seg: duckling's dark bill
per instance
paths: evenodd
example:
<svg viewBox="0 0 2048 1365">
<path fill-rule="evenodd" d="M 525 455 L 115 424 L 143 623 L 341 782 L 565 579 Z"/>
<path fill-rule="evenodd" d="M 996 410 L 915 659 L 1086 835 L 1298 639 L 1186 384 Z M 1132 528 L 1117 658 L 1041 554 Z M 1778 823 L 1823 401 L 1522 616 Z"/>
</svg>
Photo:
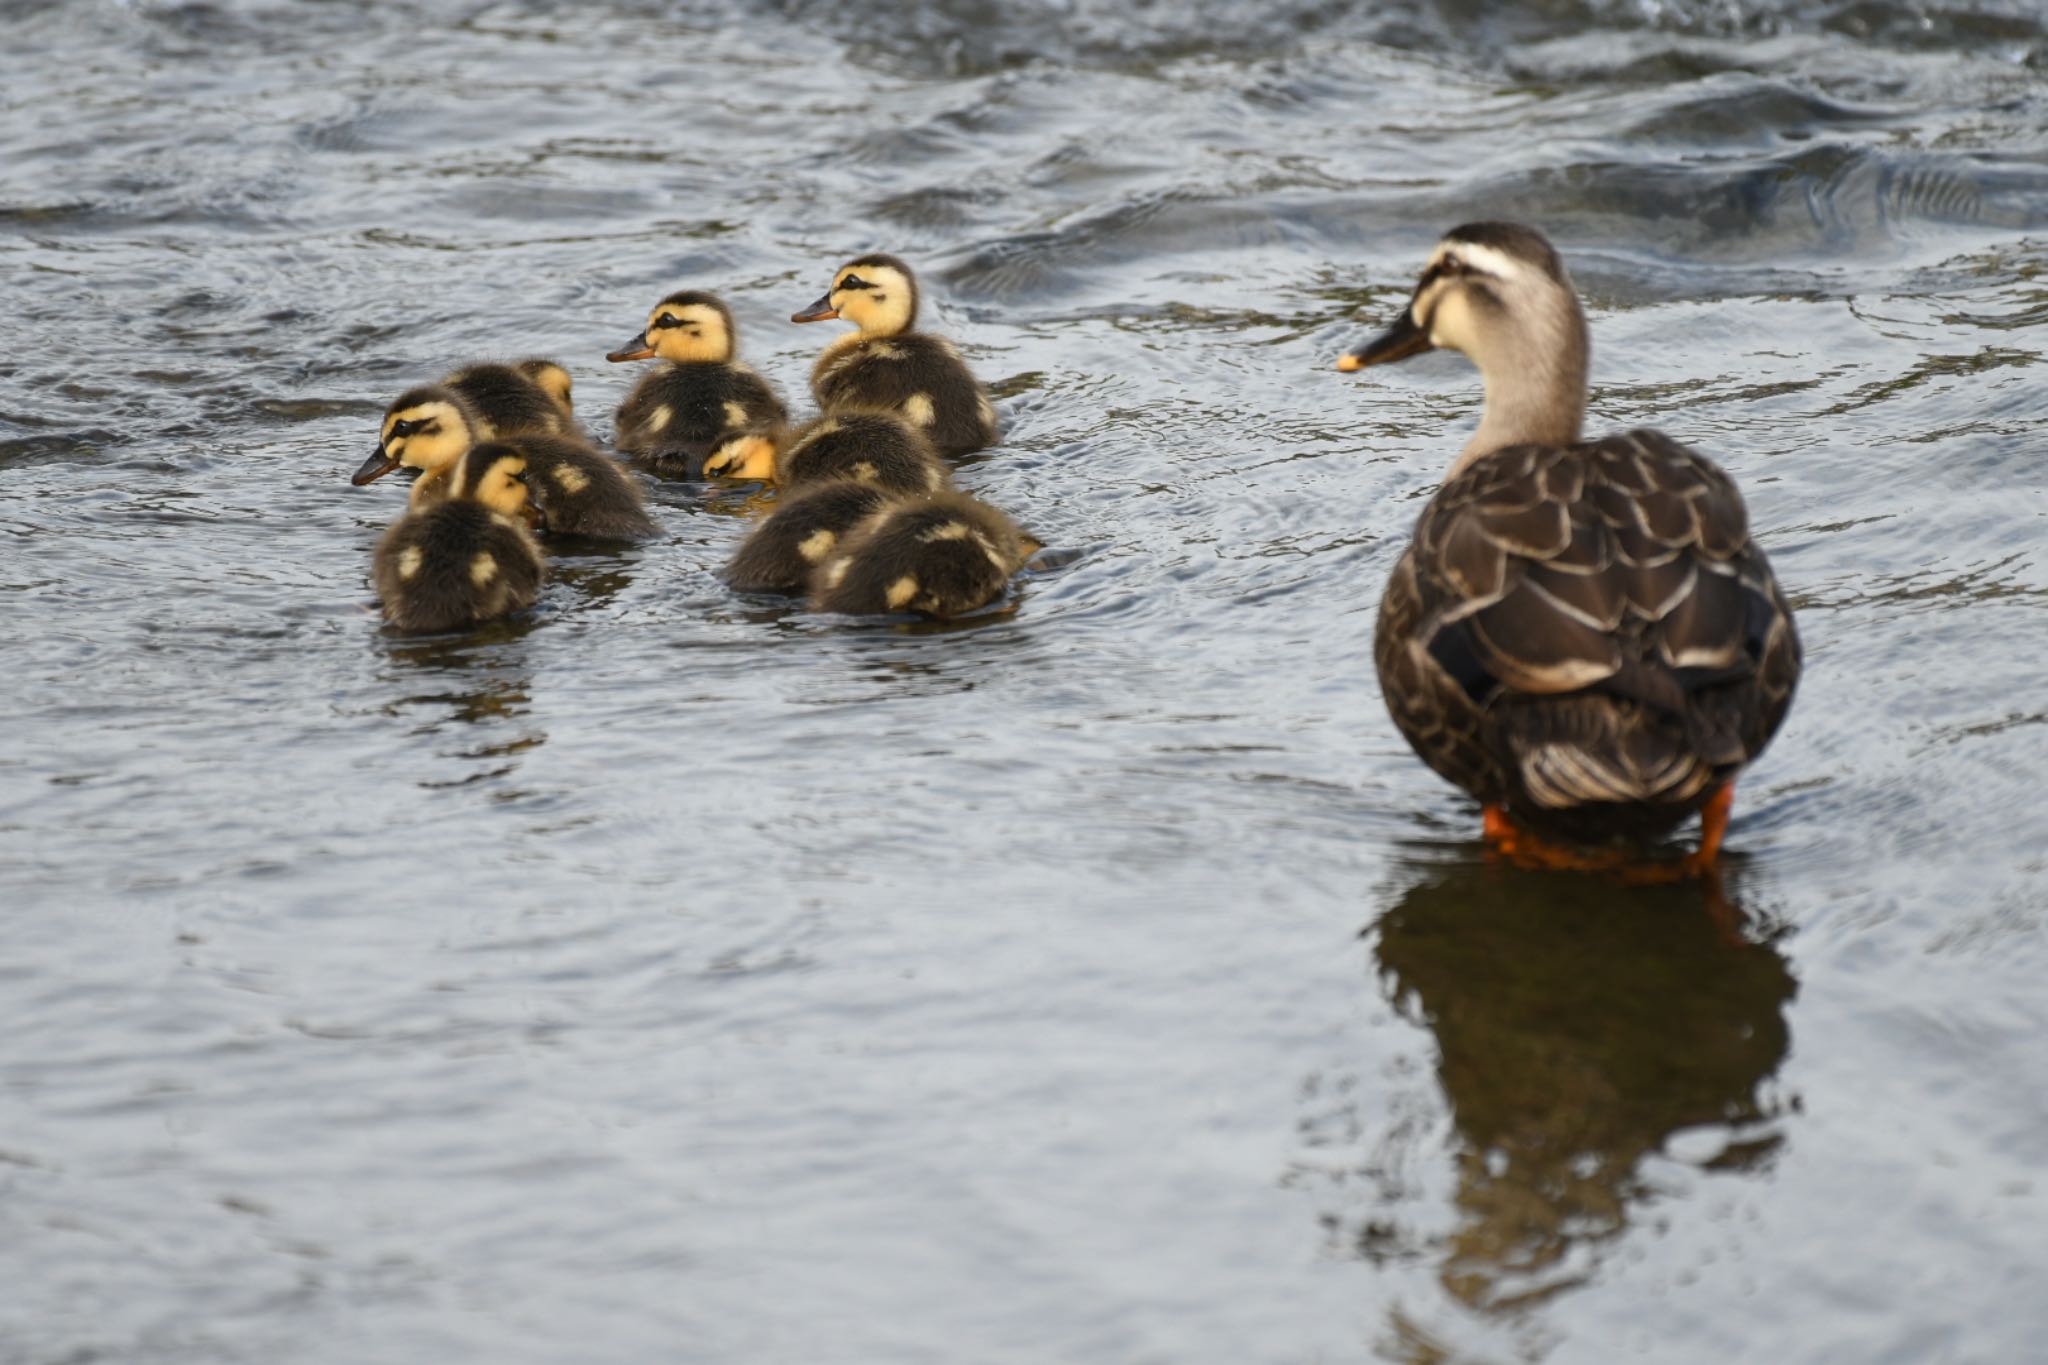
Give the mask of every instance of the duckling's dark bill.
<svg viewBox="0 0 2048 1365">
<path fill-rule="evenodd" d="M 620 362 L 641 360 L 652 358 L 655 354 L 653 347 L 646 342 L 644 336 L 637 336 L 618 349 L 607 354 L 606 359 L 612 362 Z"/>
<path fill-rule="evenodd" d="M 1351 372 L 1373 365 L 1392 363 L 1435 348 L 1427 333 L 1416 326 L 1411 310 L 1404 310 L 1399 319 L 1389 328 L 1362 348 L 1342 354 L 1337 363 L 1337 370 Z"/>
<path fill-rule="evenodd" d="M 388 456 L 381 444 L 352 476 L 350 482 L 356 486 L 366 485 L 399 467 L 400 461 L 396 458 Z"/>
<path fill-rule="evenodd" d="M 835 319 L 839 316 L 838 311 L 831 305 L 829 292 L 807 308 L 791 315 L 792 322 L 801 323 L 823 320 Z"/>
</svg>

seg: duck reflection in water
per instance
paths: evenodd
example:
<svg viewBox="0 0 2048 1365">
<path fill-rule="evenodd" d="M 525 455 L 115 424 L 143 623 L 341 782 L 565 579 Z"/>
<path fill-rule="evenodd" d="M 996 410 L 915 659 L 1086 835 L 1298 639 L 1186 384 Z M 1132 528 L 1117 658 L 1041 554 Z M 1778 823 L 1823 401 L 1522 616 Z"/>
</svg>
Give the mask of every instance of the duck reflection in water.
<svg viewBox="0 0 2048 1365">
<path fill-rule="evenodd" d="M 1455 1169 L 1451 1231 L 1444 1238 L 1413 1238 L 1398 1213 L 1379 1206 L 1350 1231 L 1350 1255 L 1413 1251 L 1441 1259 L 1440 1281 L 1455 1299 L 1478 1311 L 1510 1312 L 1587 1281 L 1602 1246 L 1619 1237 L 1655 1192 L 1640 1167 L 1681 1130 L 1708 1124 L 1724 1130 L 1724 1145 L 1705 1170 L 1757 1172 L 1784 1139 L 1770 1124 L 1782 1108 L 1766 1088 L 1790 1046 L 1785 1010 L 1797 987 L 1786 960 L 1754 926 L 1739 940 L 1703 908 L 1697 887 L 1626 888 L 1591 879 L 1468 864 L 1433 868 L 1368 930 L 1382 987 L 1399 1013 L 1433 1032 L 1438 1050 L 1437 1078 L 1450 1112 Z"/>
</svg>

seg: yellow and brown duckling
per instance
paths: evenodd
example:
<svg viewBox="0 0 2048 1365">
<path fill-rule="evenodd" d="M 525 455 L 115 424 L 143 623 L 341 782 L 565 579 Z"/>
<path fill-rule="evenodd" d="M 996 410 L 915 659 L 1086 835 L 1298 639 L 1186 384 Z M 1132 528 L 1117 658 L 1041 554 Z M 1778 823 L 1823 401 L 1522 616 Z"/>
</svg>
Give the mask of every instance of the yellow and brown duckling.
<svg viewBox="0 0 2048 1365">
<path fill-rule="evenodd" d="M 373 555 L 373 576 L 387 622 L 399 630 L 418 633 L 457 630 L 532 605 L 544 574 L 544 560 L 528 526 L 534 513 L 525 484 L 528 466 L 525 457 L 511 445 L 488 443 L 476 446 L 457 459 L 446 475 L 446 497 L 407 512 L 381 538 Z"/>
<path fill-rule="evenodd" d="M 847 411 L 819 416 L 780 440 L 758 443 L 735 442 L 714 451 L 705 464 L 706 476 L 762 479 L 793 488 L 843 478 L 913 495 L 935 492 L 950 485 L 950 472 L 924 434 L 899 415 L 878 411 Z"/>
<path fill-rule="evenodd" d="M 525 479 L 540 528 L 551 533 L 620 540 L 647 538 L 659 532 L 631 475 L 615 461 L 575 440 L 536 432 L 503 437 L 527 460 Z M 405 392 L 387 410 L 377 448 L 352 477 L 353 484 L 365 485 L 402 466 L 420 471 L 411 491 L 411 504 L 417 509 L 444 498 L 456 463 L 480 440 L 480 418 L 456 389 L 429 384 Z"/>
<path fill-rule="evenodd" d="M 913 330 L 919 307 L 919 289 L 909 267 L 896 257 L 873 253 L 841 265 L 828 292 L 808 308 L 791 316 L 798 323 L 843 317 L 859 329 L 828 344 L 815 363 L 810 383 L 820 409 L 830 415 L 850 408 L 898 412 L 926 433 L 942 457 L 956 457 L 994 444 L 998 438 L 996 414 L 983 385 L 973 375 L 952 343 L 938 336 Z"/>
<path fill-rule="evenodd" d="M 486 362 L 469 365 L 447 375 L 439 382 L 462 396 L 476 419 L 478 439 L 493 439 L 527 433 L 576 435 L 573 418 L 570 374 L 558 363 L 548 359 L 533 358 L 510 364 Z"/>
<path fill-rule="evenodd" d="M 1382 596 L 1374 647 L 1378 677 L 1397 728 L 1428 766 L 1484 804 L 1487 835 L 1516 860 L 1550 866 L 1612 866 L 1633 854 L 1589 855 L 1589 846 L 1645 841 L 1700 813 L 1701 847 L 1677 871 L 1710 873 L 1725 829 L 1736 775 L 1766 747 L 1788 712 L 1802 664 L 1793 618 L 1733 482 L 1714 462 L 1652 429 L 1581 440 L 1590 349 L 1584 315 L 1562 260 L 1539 232 L 1515 223 L 1474 223 L 1454 229 L 1438 244 L 1403 314 L 1385 333 L 1338 361 L 1347 372 L 1441 347 L 1461 351 L 1482 371 L 1485 415 L 1420 518 Z"/>
<path fill-rule="evenodd" d="M 693 479 L 701 476 L 706 455 L 722 447 L 742 458 L 749 448 L 772 444 L 788 416 L 783 402 L 764 378 L 736 358 L 736 335 L 730 310 L 712 293 L 684 290 L 670 295 L 655 306 L 641 335 L 606 357 L 613 363 L 654 358 L 663 362 L 638 382 L 616 411 L 616 446 L 638 465 L 660 475 Z"/>
<path fill-rule="evenodd" d="M 899 495 L 874 484 L 842 479 L 822 482 L 782 493 L 773 511 L 744 541 L 724 571 L 728 583 L 738 591 L 803 593 L 814 570 L 829 558 L 848 532 L 899 499 Z"/>
<path fill-rule="evenodd" d="M 852 529 L 810 576 L 810 598 L 815 610 L 860 615 L 910 611 L 944 619 L 981 608 L 1001 595 L 1010 577 L 1042 546 L 998 510 L 964 494 L 948 491 L 927 497 L 891 501 Z"/>
</svg>

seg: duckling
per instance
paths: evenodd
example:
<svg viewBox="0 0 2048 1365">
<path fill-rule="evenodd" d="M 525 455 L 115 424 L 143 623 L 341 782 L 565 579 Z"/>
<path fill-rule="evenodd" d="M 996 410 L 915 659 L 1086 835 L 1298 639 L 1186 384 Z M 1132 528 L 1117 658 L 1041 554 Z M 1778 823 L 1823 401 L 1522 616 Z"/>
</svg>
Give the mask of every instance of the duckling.
<svg viewBox="0 0 2048 1365">
<path fill-rule="evenodd" d="M 606 356 L 612 363 L 659 357 L 664 363 L 640 380 L 617 410 L 615 445 L 637 465 L 661 476 L 700 478 L 706 454 L 741 435 L 757 438 L 742 444 L 750 448 L 775 441 L 774 432 L 788 422 L 787 411 L 781 399 L 761 376 L 735 358 L 736 336 L 729 308 L 713 294 L 688 290 L 671 294 L 654 307 L 642 334 Z"/>
<path fill-rule="evenodd" d="M 541 553 L 527 525 L 533 511 L 526 489 L 527 462 L 515 447 L 486 442 L 458 458 L 447 475 L 447 496 L 424 508 L 410 510 L 386 531 L 373 553 L 373 577 L 389 624 L 408 633 L 449 631 L 492 619 L 533 604 L 545 570 Z"/>
<path fill-rule="evenodd" d="M 839 548 L 813 571 L 810 582 L 811 602 L 815 610 L 854 614 L 912 611 L 940 618 L 957 616 L 987 604 L 1001 594 L 1009 578 L 1042 546 L 997 509 L 958 492 L 947 491 L 925 498 L 896 500 L 884 506 L 848 533 Z"/>
<path fill-rule="evenodd" d="M 844 479 L 815 483 L 786 493 L 774 510 L 742 544 L 724 572 L 729 585 L 740 591 L 802 593 L 814 568 L 829 556 L 847 532 L 880 510 L 898 501 L 898 495 L 874 484 Z"/>
<path fill-rule="evenodd" d="M 541 530 L 604 539 L 636 539 L 656 535 L 660 529 L 648 514 L 638 486 L 618 463 L 574 440 L 533 432 L 503 438 L 528 461 L 527 482 Z M 411 489 L 410 502 L 416 510 L 448 496 L 448 480 L 457 462 L 477 441 L 482 421 L 456 389 L 431 384 L 406 391 L 388 409 L 377 448 L 352 477 L 352 484 L 365 485 L 403 465 L 421 470 Z"/>
<path fill-rule="evenodd" d="M 860 328 L 831 342 L 816 360 L 810 382 L 819 407 L 829 415 L 847 409 L 897 411 L 927 433 L 940 455 L 951 458 L 993 445 L 998 439 L 996 414 L 983 385 L 973 376 L 951 341 L 914 330 L 920 292 L 909 267 L 896 257 L 872 253 L 849 262 L 838 269 L 831 289 L 808 308 L 791 316 L 798 323 L 842 317 Z"/>
<path fill-rule="evenodd" d="M 950 485 L 950 473 L 922 432 L 895 414 L 879 411 L 850 411 L 820 416 L 805 424 L 781 443 L 734 441 L 715 449 L 705 460 L 705 476 L 763 479 L 794 487 L 835 479 L 849 479 L 904 493 L 930 494 Z"/>
<path fill-rule="evenodd" d="M 1460 351 L 1478 366 L 1486 389 L 1483 419 L 1421 515 L 1380 601 L 1374 653 L 1380 684 L 1397 729 L 1432 769 L 1482 802 L 1488 836 L 1516 860 L 1563 867 L 1613 864 L 1544 845 L 1551 838 L 1582 846 L 1645 841 L 1700 813 L 1701 845 L 1676 870 L 1711 876 L 1739 772 L 1764 749 L 1786 716 L 1802 666 L 1794 620 L 1733 481 L 1714 462 L 1650 428 L 1582 440 L 1590 345 L 1585 320 L 1564 263 L 1541 233 L 1517 223 L 1479 222 L 1455 228 L 1437 245 L 1402 316 L 1380 336 L 1339 359 L 1344 372 L 1389 363 L 1438 347 Z"/>
<path fill-rule="evenodd" d="M 469 365 L 445 376 L 439 383 L 461 394 L 476 417 L 478 439 L 490 439 L 531 432 L 546 434 L 575 434 L 570 399 L 571 381 L 567 371 L 553 360 L 534 358 L 511 364 L 488 362 Z"/>
</svg>

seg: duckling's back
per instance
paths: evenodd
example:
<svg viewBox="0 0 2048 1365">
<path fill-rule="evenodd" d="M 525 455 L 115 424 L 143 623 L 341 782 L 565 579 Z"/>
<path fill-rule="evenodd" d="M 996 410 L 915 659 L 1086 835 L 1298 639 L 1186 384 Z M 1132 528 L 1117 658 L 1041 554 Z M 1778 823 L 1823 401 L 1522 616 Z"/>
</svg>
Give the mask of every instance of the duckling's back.
<svg viewBox="0 0 2048 1365">
<path fill-rule="evenodd" d="M 812 387 L 821 410 L 828 412 L 868 409 L 898 413 L 920 429 L 942 456 L 954 457 L 993 445 L 998 438 L 996 415 L 984 389 L 950 342 L 930 334 L 907 332 L 880 338 L 863 338 L 827 349 L 813 366 Z"/>
<path fill-rule="evenodd" d="M 835 479 L 848 479 L 906 493 L 921 494 L 939 491 L 950 483 L 949 471 L 925 436 L 902 417 L 886 411 L 851 411 L 824 415 L 797 431 L 778 463 L 778 482 L 788 486 L 802 486 Z"/>
<path fill-rule="evenodd" d="M 495 363 L 477 363 L 449 374 L 442 382 L 464 398 L 487 429 L 477 432 L 479 441 L 530 432 L 554 434 L 572 429 L 570 413 L 543 379 L 558 375 L 562 394 L 567 394 L 567 372 L 552 361 L 532 360 L 519 366 Z"/>
<path fill-rule="evenodd" d="M 813 569 L 830 557 L 848 532 L 897 499 L 895 494 L 873 484 L 837 479 L 785 493 L 773 512 L 748 536 L 726 569 L 726 580 L 739 591 L 796 593 L 803 590 Z"/>
<path fill-rule="evenodd" d="M 812 605 L 818 610 L 855 615 L 910 611 L 938 617 L 956 616 L 993 602 L 1035 546 L 1001 511 L 959 493 L 944 493 L 928 498 L 893 503 L 849 533 L 843 548 L 814 572 L 811 582 Z"/>
<path fill-rule="evenodd" d="M 389 623 L 406 632 L 448 631 L 493 618 L 532 605 L 544 572 L 538 547 L 524 527 L 468 499 L 454 499 L 403 516 L 381 538 L 373 557 L 373 577 Z"/>
<path fill-rule="evenodd" d="M 663 363 L 637 383 L 617 410 L 615 444 L 638 465 L 667 477 L 701 478 L 704 456 L 726 436 L 742 431 L 778 427 L 787 422 L 787 409 L 764 378 L 741 362 Z"/>
<path fill-rule="evenodd" d="M 526 480 L 533 503 L 539 509 L 542 527 L 549 532 L 584 536 L 597 539 L 636 540 L 658 535 L 660 528 L 649 514 L 637 479 L 618 462 L 590 446 L 568 438 L 528 434 L 507 443 L 527 458 Z"/>
</svg>

